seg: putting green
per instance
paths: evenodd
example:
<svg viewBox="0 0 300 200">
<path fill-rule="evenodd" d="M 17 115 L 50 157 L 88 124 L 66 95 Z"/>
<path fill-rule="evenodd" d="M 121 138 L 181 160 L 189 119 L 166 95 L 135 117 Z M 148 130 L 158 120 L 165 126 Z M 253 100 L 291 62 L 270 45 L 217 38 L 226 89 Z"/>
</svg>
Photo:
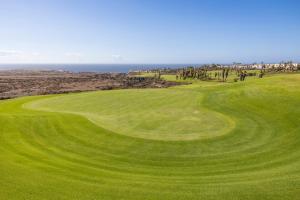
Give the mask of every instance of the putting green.
<svg viewBox="0 0 300 200">
<path fill-rule="evenodd" d="M 234 121 L 229 117 L 223 114 L 202 106 L 201 102 L 203 97 L 203 93 L 182 90 L 170 89 L 148 89 L 146 90 L 127 90 L 78 94 L 72 95 L 68 95 L 40 100 L 26 105 L 27 108 L 38 109 L 46 111 L 64 112 L 82 115 L 101 127 L 119 134 L 123 134 L 129 136 L 147 139 L 177 141 L 180 140 L 190 140 L 208 138 L 219 136 L 230 132 L 234 126 Z"/>
<path fill-rule="evenodd" d="M 73 94 L 29 97 L 0 101 L 0 199 L 133 199 L 137 200 L 144 199 L 206 199 L 210 200 L 255 199 L 277 200 L 284 199 L 292 200 L 299 199 L 300 191 L 300 74 L 270 76 L 262 79 L 251 78 L 244 82 L 233 83 L 195 82 L 191 85 L 162 89 L 144 89 L 103 91 Z"/>
</svg>

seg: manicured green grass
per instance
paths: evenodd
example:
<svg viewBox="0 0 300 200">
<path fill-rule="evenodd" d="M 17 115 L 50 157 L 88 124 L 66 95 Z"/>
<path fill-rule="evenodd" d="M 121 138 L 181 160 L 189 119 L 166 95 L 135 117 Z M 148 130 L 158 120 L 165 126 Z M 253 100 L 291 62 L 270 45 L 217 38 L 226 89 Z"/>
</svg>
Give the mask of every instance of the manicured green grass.
<svg viewBox="0 0 300 200">
<path fill-rule="evenodd" d="M 230 83 L 196 81 L 192 84 L 165 89 L 141 89 L 104 91 L 72 94 L 29 97 L 0 101 L 0 199 L 52 199 L 112 199 L 159 200 L 171 199 L 240 200 L 282 199 L 295 200 L 300 198 L 300 74 L 268 76 L 262 79 L 252 78 L 244 82 Z"/>
</svg>

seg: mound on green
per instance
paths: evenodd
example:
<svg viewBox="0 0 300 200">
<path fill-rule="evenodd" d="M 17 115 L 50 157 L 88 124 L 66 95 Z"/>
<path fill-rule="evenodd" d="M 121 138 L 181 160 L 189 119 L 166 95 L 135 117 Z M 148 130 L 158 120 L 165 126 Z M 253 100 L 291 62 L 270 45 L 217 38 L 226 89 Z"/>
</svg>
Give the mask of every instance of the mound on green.
<svg viewBox="0 0 300 200">
<path fill-rule="evenodd" d="M 108 199 L 147 199 L 151 200 L 168 199 L 206 199 L 210 200 L 255 199 L 277 200 L 282 199 L 294 200 L 300 197 L 300 74 L 271 76 L 261 79 L 250 79 L 245 82 L 232 83 L 204 82 L 195 82 L 191 85 L 181 86 L 165 89 L 155 89 L 102 91 L 74 94 L 28 97 L 0 102 L 0 199 Z"/>
</svg>

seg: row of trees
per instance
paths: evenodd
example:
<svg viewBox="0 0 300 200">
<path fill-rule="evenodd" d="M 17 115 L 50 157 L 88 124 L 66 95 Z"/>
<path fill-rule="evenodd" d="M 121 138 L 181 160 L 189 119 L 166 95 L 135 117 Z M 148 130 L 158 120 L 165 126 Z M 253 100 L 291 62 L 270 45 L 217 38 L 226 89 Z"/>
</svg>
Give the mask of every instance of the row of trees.
<svg viewBox="0 0 300 200">
<path fill-rule="evenodd" d="M 291 62 L 286 62 L 274 65 L 268 65 L 262 64 L 260 65 L 261 69 L 259 70 L 251 65 L 244 67 L 241 65 L 234 65 L 223 67 L 220 65 L 204 65 L 200 67 L 193 67 L 193 66 L 177 69 L 161 69 L 163 70 L 157 69 L 151 72 L 155 72 L 155 77 L 160 79 L 161 74 L 176 74 L 176 80 L 196 79 L 201 80 L 218 80 L 224 82 L 228 80 L 229 75 L 235 74 L 236 76 L 233 81 L 239 81 L 237 80 L 244 81 L 247 76 L 256 76 L 259 78 L 263 78 L 266 73 L 277 72 L 289 72 L 300 71 L 300 64 L 296 65 Z"/>
<path fill-rule="evenodd" d="M 232 67 L 220 68 L 213 68 L 215 69 L 208 68 L 204 68 L 186 67 L 188 68 L 184 68 L 177 71 L 176 78 L 178 80 L 194 79 L 203 80 L 217 80 L 221 81 L 226 82 L 230 74 L 235 74 L 236 76 L 235 81 L 244 81 L 247 76 L 257 76 L 260 78 L 262 78 L 266 72 L 266 70 L 262 68 L 259 72 L 256 70 L 247 70 L 249 71 L 239 68 Z"/>
<path fill-rule="evenodd" d="M 218 68 L 216 67 L 212 69 L 207 67 L 203 68 L 188 67 L 186 68 L 185 68 L 178 70 L 176 76 L 176 80 L 185 80 L 189 78 L 190 79 L 207 80 L 211 80 L 215 79 L 224 81 L 224 83 L 227 79 L 231 71 L 233 71 L 233 69 L 231 68 Z"/>
<path fill-rule="evenodd" d="M 205 68 L 201 68 L 187 67 L 189 68 L 184 68 L 178 71 L 176 75 L 176 79 L 181 79 L 186 80 L 188 78 L 204 80 L 207 80 L 211 78 L 211 74 L 207 71 L 209 70 Z"/>
</svg>

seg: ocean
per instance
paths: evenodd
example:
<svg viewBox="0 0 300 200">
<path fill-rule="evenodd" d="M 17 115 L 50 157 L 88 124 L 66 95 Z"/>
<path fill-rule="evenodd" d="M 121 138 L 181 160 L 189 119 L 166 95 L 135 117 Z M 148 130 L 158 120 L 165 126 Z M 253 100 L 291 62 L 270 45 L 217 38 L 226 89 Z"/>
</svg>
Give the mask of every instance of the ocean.
<svg viewBox="0 0 300 200">
<path fill-rule="evenodd" d="M 160 68 L 178 68 L 183 67 L 190 66 L 193 64 L 0 64 L 0 70 L 24 69 L 37 70 L 61 70 L 75 72 L 113 72 L 126 73 L 130 71 L 141 70 L 153 69 Z M 196 65 L 194 63 L 193 66 L 199 66 L 202 64 Z"/>
</svg>

